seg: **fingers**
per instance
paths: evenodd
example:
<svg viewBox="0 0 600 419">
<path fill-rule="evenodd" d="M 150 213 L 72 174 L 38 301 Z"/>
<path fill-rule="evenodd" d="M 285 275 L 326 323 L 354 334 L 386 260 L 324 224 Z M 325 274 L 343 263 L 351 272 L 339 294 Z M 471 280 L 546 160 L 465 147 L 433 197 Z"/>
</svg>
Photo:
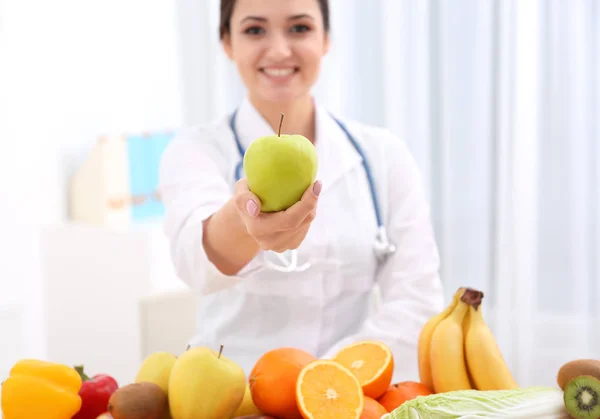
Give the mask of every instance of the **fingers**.
<svg viewBox="0 0 600 419">
<path fill-rule="evenodd" d="M 311 224 L 307 221 L 303 225 L 302 227 L 295 231 L 287 233 L 282 233 L 282 235 L 278 235 L 273 241 L 268 241 L 264 243 L 262 249 L 265 250 L 271 250 L 279 253 L 283 253 L 284 251 L 297 249 L 301 245 L 305 238 L 307 234 Z"/>
<path fill-rule="evenodd" d="M 298 249 L 305 239 L 309 230 L 310 226 L 306 224 L 306 226 L 293 235 L 289 242 L 287 246 L 288 249 L 293 250 Z"/>
<path fill-rule="evenodd" d="M 241 213 L 251 217 L 255 217 L 259 215 L 261 210 L 261 202 L 259 198 L 248 189 L 246 178 L 242 178 L 236 182 L 235 187 L 236 205 L 238 209 Z"/>
<path fill-rule="evenodd" d="M 307 188 L 302 197 L 300 201 L 286 211 L 294 212 L 292 211 L 299 211 L 299 207 L 300 208 L 307 212 L 315 208 L 316 208 L 318 199 L 322 189 L 322 181 L 318 180 L 313 183 L 312 187 Z"/>
<path fill-rule="evenodd" d="M 291 247 L 296 249 L 302 242 L 310 225 L 316 216 L 318 197 L 322 188 L 322 183 L 317 181 L 305 191 L 299 202 L 284 211 L 266 214 L 261 212 L 261 200 L 249 190 L 246 179 L 242 178 L 235 185 L 235 204 L 240 214 L 245 220 L 247 232 L 260 244 L 262 250 L 286 250 Z"/>
<path fill-rule="evenodd" d="M 282 230 L 291 230 L 299 228 L 307 218 L 310 223 L 315 218 L 318 199 L 322 189 L 322 181 L 317 181 L 305 191 L 300 201 L 284 211 L 275 214 L 278 218 L 276 221 Z"/>
</svg>

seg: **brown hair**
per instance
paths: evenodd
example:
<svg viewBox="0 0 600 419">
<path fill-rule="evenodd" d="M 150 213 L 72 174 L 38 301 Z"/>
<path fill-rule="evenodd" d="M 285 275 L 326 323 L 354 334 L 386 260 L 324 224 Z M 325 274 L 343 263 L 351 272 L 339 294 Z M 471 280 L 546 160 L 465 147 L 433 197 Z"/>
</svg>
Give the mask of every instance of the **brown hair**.
<svg viewBox="0 0 600 419">
<path fill-rule="evenodd" d="M 237 0 L 220 0 L 220 15 L 219 34 L 221 40 L 224 35 L 229 33 L 230 29 L 230 22 Z M 325 31 L 329 32 L 330 27 L 329 4 L 329 0 L 316 0 L 318 1 L 323 19 Z"/>
</svg>

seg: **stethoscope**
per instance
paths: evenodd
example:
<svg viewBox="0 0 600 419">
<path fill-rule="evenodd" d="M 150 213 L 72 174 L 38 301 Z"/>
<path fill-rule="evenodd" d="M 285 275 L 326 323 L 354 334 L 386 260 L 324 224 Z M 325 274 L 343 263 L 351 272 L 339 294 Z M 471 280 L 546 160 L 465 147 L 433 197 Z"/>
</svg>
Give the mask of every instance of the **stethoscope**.
<svg viewBox="0 0 600 419">
<path fill-rule="evenodd" d="M 366 157 L 361 147 L 342 122 L 338 120 L 335 116 L 330 115 L 346 135 L 348 139 L 361 157 L 362 162 L 368 181 L 371 196 L 378 227 L 373 248 L 376 257 L 379 262 L 383 262 L 396 251 L 396 246 L 389 240 L 385 226 L 382 219 L 379 202 L 370 167 Z M 272 268 L 281 272 L 304 271 L 310 267 L 309 261 L 298 268 L 297 263 L 297 250 L 291 251 L 291 260 L 287 261 L 283 255 L 276 253 L 276 254 L 284 266 L 280 266 L 266 261 Z M 237 108 L 230 117 L 230 125 L 241 159 L 237 164 L 235 170 L 235 180 L 237 181 L 242 177 L 243 163 L 243 159 L 245 151 L 241 143 L 235 127 L 235 122 L 237 114 Z"/>
</svg>

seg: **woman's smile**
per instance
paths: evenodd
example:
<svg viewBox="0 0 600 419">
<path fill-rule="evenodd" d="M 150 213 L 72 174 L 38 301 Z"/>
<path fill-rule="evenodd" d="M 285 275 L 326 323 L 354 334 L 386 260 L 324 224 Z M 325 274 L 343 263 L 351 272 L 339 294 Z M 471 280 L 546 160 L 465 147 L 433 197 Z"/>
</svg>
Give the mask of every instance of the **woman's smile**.
<svg viewBox="0 0 600 419">
<path fill-rule="evenodd" d="M 286 83 L 290 81 L 299 71 L 299 67 L 287 66 L 289 67 L 261 67 L 259 72 L 271 81 L 274 81 L 280 83 Z"/>
</svg>

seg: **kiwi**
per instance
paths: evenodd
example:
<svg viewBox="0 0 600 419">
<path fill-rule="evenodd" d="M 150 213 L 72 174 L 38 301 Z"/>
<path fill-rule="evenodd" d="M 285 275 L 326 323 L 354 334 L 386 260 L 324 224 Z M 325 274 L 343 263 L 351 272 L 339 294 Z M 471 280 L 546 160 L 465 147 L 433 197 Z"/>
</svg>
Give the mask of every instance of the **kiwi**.
<svg viewBox="0 0 600 419">
<path fill-rule="evenodd" d="M 160 419 L 165 412 L 165 408 L 168 406 L 166 393 L 156 384 L 149 382 L 140 382 L 126 385 L 120 388 L 114 392 L 109 400 L 107 410 L 114 419 Z"/>
<path fill-rule="evenodd" d="M 596 419 L 600 417 L 600 381 L 594 377 L 586 375 L 582 375 L 572 379 L 565 385 L 564 394 L 564 401 L 566 409 L 572 418 L 577 419 Z"/>
<path fill-rule="evenodd" d="M 566 362 L 559 370 L 557 376 L 557 383 L 563 392 L 567 383 L 574 378 L 582 375 L 586 375 L 594 377 L 600 380 L 600 360 L 588 359 L 580 359 Z"/>
</svg>

